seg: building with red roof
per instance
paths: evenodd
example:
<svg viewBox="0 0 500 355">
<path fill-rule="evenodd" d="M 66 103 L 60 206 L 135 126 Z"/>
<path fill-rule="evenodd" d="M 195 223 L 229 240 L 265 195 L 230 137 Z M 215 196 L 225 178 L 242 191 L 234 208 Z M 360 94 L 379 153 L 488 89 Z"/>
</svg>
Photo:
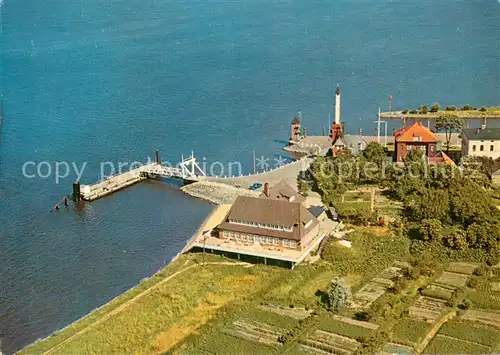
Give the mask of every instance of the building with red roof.
<svg viewBox="0 0 500 355">
<path fill-rule="evenodd" d="M 434 157 L 437 153 L 437 144 L 439 140 L 435 134 L 431 130 L 424 126 L 420 122 L 416 122 L 394 132 L 395 144 L 395 156 L 397 162 L 402 162 L 404 158 L 408 155 L 408 152 L 414 149 L 422 149 L 427 157 Z"/>
</svg>

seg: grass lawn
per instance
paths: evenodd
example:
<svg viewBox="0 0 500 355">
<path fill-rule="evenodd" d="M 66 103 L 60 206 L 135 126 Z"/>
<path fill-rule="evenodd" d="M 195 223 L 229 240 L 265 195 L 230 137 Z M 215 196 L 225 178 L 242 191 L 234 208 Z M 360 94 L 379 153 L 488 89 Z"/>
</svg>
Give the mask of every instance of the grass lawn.
<svg viewBox="0 0 500 355">
<path fill-rule="evenodd" d="M 162 275 L 155 277 L 156 286 L 138 298 L 131 301 L 121 308 L 112 307 L 103 309 L 98 318 L 92 316 L 92 321 L 85 319 L 82 324 L 77 323 L 58 334 L 25 350 L 23 353 L 40 353 L 52 349 L 51 354 L 104 353 L 138 353 L 165 352 L 178 342 L 214 317 L 217 311 L 228 303 L 248 297 L 271 284 L 275 277 L 289 270 L 262 266 L 237 265 L 219 257 L 211 257 L 206 259 L 222 263 L 202 266 L 192 261 L 183 268 L 188 271 L 180 273 L 166 282 L 161 283 Z M 200 256 L 187 255 L 182 257 L 177 263 L 183 263 L 189 258 L 197 257 L 201 260 Z M 128 300 L 132 298 L 127 294 L 124 298 Z M 141 285 L 139 289 L 144 290 L 146 286 Z M 126 302 L 119 299 L 121 306 Z"/>
<path fill-rule="evenodd" d="M 425 354 L 484 354 L 489 353 L 491 349 L 487 347 L 478 344 L 472 343 L 457 339 L 444 337 L 437 335 L 430 343 L 423 352 Z"/>
<path fill-rule="evenodd" d="M 412 342 L 413 343 L 417 343 L 421 342 L 428 332 L 433 325 L 420 320 L 409 318 L 405 318 L 398 323 L 397 323 L 393 329 L 393 334 L 392 339 L 397 343 L 413 346 Z"/>
<path fill-rule="evenodd" d="M 440 334 L 451 336 L 457 338 L 482 344 L 491 347 L 495 346 L 500 339 L 500 329 L 480 324 L 476 324 L 472 322 L 464 322 L 457 320 L 453 320 L 446 323 L 440 328 L 439 333 Z"/>
</svg>

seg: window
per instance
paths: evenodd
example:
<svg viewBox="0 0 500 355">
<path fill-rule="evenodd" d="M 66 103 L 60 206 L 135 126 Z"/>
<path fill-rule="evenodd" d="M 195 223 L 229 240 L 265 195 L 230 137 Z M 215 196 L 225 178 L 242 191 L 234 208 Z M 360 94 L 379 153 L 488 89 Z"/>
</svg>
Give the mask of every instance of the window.
<svg viewBox="0 0 500 355">
<path fill-rule="evenodd" d="M 490 145 L 490 151 L 493 152 L 494 150 L 494 146 L 492 145 Z"/>
<path fill-rule="evenodd" d="M 472 151 L 475 152 L 476 150 L 476 145 L 473 145 L 472 147 Z"/>
<path fill-rule="evenodd" d="M 290 241 L 289 246 L 290 244 L 290 248 L 296 248 L 296 242 L 294 241 Z"/>
<path fill-rule="evenodd" d="M 484 145 L 480 145 L 480 151 L 484 151 Z"/>
<path fill-rule="evenodd" d="M 421 137 L 419 136 L 414 136 L 413 139 L 413 141 L 418 142 L 420 142 L 421 141 Z"/>
</svg>

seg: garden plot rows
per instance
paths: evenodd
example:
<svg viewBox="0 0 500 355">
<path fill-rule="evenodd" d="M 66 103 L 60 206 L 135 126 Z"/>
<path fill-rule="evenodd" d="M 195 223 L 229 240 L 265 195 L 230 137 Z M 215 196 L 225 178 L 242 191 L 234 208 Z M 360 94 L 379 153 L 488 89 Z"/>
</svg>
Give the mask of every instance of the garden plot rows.
<svg viewBox="0 0 500 355">
<path fill-rule="evenodd" d="M 312 310 L 307 310 L 303 308 L 287 308 L 280 306 L 267 306 L 261 305 L 257 307 L 259 309 L 267 312 L 271 312 L 282 316 L 286 316 L 291 317 L 295 319 L 300 320 L 304 319 L 308 317 L 312 314 Z"/>
<path fill-rule="evenodd" d="M 354 353 L 361 345 L 359 342 L 351 338 L 320 330 L 316 330 L 313 335 L 306 339 L 300 340 L 301 347 L 302 349 L 312 353 L 320 353 L 344 355 L 349 355 Z"/>
<path fill-rule="evenodd" d="M 374 302 L 386 292 L 388 288 L 392 287 L 395 283 L 391 280 L 402 275 L 402 268 L 397 266 L 391 266 L 382 271 L 379 275 L 371 280 L 357 292 L 353 295 L 352 308 L 363 309 L 368 308 Z"/>
<path fill-rule="evenodd" d="M 419 296 L 417 300 L 410 306 L 409 311 L 409 316 L 413 318 L 421 320 L 426 322 L 431 323 L 435 322 L 446 308 L 446 301 L 440 299 L 424 296 Z"/>
<path fill-rule="evenodd" d="M 462 319 L 476 322 L 487 325 L 493 326 L 500 329 L 500 311 L 496 311 L 492 310 L 491 311 L 481 310 L 467 310 L 462 317 Z"/>
<path fill-rule="evenodd" d="M 270 326 L 266 324 L 257 322 L 234 321 L 231 327 L 224 330 L 226 334 L 243 339 L 268 345 L 277 346 L 282 344 L 277 341 L 279 336 L 284 333 L 284 330 L 279 328 Z"/>
<path fill-rule="evenodd" d="M 454 291 L 465 286 L 470 276 L 477 267 L 477 264 L 471 263 L 458 262 L 449 264 L 446 270 L 432 283 L 423 291 L 423 294 L 430 297 L 448 300 L 453 296 Z"/>
<path fill-rule="evenodd" d="M 500 341 L 500 329 L 489 325 L 485 325 L 475 322 L 464 321 L 464 317 L 460 319 L 454 319 L 444 324 L 425 350 L 425 353 L 454 353 L 452 352 L 485 354 L 494 351 L 495 347 Z"/>
</svg>

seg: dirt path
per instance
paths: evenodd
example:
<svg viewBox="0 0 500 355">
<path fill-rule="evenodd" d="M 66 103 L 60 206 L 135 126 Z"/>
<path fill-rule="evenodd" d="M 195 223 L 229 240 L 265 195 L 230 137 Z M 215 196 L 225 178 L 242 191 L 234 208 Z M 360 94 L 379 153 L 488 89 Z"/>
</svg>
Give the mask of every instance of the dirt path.
<svg viewBox="0 0 500 355">
<path fill-rule="evenodd" d="M 45 355 L 51 354 L 52 353 L 63 345 L 71 341 L 80 335 L 86 332 L 96 326 L 100 324 L 109 318 L 119 313 L 132 304 L 136 302 L 136 301 L 175 277 L 180 274 L 197 266 L 202 266 L 197 264 L 193 264 L 183 269 L 178 271 L 155 284 L 122 304 L 90 325 L 79 331 L 70 337 L 49 350 L 43 353 Z M 206 265 L 236 265 L 240 266 L 244 265 L 248 265 L 248 263 L 242 262 L 207 262 Z M 188 262 L 186 260 L 185 266 Z"/>
</svg>

